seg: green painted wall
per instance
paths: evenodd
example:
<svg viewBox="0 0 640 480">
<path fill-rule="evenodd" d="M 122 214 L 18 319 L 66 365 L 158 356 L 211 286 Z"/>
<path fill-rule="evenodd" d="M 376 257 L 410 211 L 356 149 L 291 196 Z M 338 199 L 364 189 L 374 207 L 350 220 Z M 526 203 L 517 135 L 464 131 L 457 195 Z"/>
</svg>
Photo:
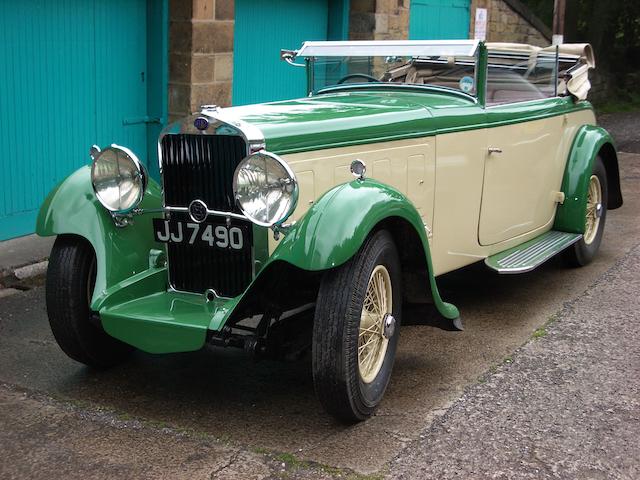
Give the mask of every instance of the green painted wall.
<svg viewBox="0 0 640 480">
<path fill-rule="evenodd" d="M 470 10 L 470 0 L 411 0 L 409 34 L 410 39 L 467 39 L 469 32 Z"/>
<path fill-rule="evenodd" d="M 167 0 L 34 0 L 26 2 L 1 2 L 0 7 L 0 141 L 4 152 L 0 159 L 0 240 L 32 233 L 38 208 L 51 188 L 80 166 L 89 162 L 88 149 L 93 144 L 103 145 L 117 143 L 130 147 L 149 166 L 152 173 L 157 172 L 156 148 L 151 148 L 150 137 L 156 138 L 159 124 L 148 123 L 149 117 L 160 119 L 166 116 L 166 24 Z"/>
<path fill-rule="evenodd" d="M 306 96 L 306 77 L 305 70 L 301 68 L 297 69 L 280 60 L 279 56 L 281 48 L 296 49 L 306 40 L 339 40 L 348 38 L 348 22 L 349 0 L 272 0 L 268 2 L 260 0 L 236 0 L 235 7 L 233 105 L 241 105 L 287 99 Z"/>
</svg>

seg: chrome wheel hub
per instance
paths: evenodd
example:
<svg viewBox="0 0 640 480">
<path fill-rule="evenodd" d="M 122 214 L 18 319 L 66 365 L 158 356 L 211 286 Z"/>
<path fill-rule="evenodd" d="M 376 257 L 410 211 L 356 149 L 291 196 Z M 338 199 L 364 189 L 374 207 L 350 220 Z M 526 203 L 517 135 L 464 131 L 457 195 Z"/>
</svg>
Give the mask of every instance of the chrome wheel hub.
<svg viewBox="0 0 640 480">
<path fill-rule="evenodd" d="M 390 314 L 386 314 L 384 318 L 383 327 L 383 334 L 384 338 L 389 339 L 394 335 L 396 326 L 396 321 L 394 317 Z"/>
</svg>

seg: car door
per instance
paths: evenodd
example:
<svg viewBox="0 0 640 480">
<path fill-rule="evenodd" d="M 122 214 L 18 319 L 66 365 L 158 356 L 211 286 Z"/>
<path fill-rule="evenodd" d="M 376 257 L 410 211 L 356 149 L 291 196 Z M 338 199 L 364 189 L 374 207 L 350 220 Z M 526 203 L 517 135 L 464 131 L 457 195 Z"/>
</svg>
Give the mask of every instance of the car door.
<svg viewBox="0 0 640 480">
<path fill-rule="evenodd" d="M 558 155 L 558 147 L 561 143 L 564 121 L 562 115 L 539 120 L 527 121 L 487 129 L 488 150 L 485 159 L 483 190 L 478 234 L 480 245 L 490 245 L 505 241 L 544 226 L 552 221 L 556 206 L 556 193 L 559 189 L 565 160 Z"/>
<path fill-rule="evenodd" d="M 485 158 L 482 199 L 478 231 L 478 237 L 480 245 L 493 245 L 544 227 L 552 223 L 565 162 L 561 147 L 566 118 L 558 112 L 561 99 L 555 97 L 556 65 L 554 56 L 539 55 L 532 59 L 527 53 L 510 56 L 489 57 L 489 66 L 487 88 L 487 150 Z"/>
</svg>

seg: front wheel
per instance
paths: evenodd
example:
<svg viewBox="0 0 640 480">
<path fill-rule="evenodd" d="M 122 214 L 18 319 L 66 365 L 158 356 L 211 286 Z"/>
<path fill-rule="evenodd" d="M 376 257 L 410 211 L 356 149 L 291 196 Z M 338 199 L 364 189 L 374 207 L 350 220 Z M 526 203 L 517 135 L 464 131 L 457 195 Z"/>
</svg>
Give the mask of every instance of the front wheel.
<svg viewBox="0 0 640 480">
<path fill-rule="evenodd" d="M 72 359 L 95 368 L 105 368 L 121 362 L 134 348 L 106 334 L 99 325 L 92 324 L 90 305 L 96 279 L 96 258 L 92 246 L 82 238 L 71 236 L 59 236 L 54 244 L 49 260 L 46 285 L 46 300 L 47 312 L 52 332 L 59 346 Z"/>
<path fill-rule="evenodd" d="M 608 188 L 606 170 L 601 158 L 598 156 L 595 160 L 589 181 L 585 221 L 585 231 L 583 237 L 571 247 L 566 250 L 563 257 L 569 266 L 578 267 L 584 266 L 591 262 L 597 253 L 602 240 L 607 212 L 607 208 Z"/>
<path fill-rule="evenodd" d="M 326 273 L 319 290 L 314 321 L 312 355 L 314 386 L 319 399 L 325 409 L 339 420 L 347 422 L 361 421 L 371 416 L 381 401 L 389 381 L 398 343 L 402 300 L 400 264 L 397 249 L 390 234 L 382 229 L 370 237 L 355 257 L 345 264 Z"/>
</svg>

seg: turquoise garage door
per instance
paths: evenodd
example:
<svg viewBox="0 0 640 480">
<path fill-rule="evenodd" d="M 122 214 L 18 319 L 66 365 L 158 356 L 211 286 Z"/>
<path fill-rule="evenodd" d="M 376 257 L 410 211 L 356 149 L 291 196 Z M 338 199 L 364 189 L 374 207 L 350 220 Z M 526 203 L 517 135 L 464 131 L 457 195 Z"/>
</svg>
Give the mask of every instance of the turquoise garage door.
<svg viewBox="0 0 640 480">
<path fill-rule="evenodd" d="M 468 39 L 469 32 L 470 10 L 470 0 L 411 0 L 410 9 L 410 22 L 409 35 L 411 39 Z"/>
<path fill-rule="evenodd" d="M 238 105 L 301 97 L 306 95 L 306 77 L 304 69 L 293 67 L 280 60 L 279 55 L 281 48 L 298 49 L 305 40 L 334 40 L 345 39 L 348 33 L 348 0 L 235 0 L 235 9 L 233 104 Z"/>
<path fill-rule="evenodd" d="M 104 145 L 116 143 L 130 147 L 153 171 L 157 171 L 153 141 L 158 133 L 165 109 L 166 56 L 158 52 L 166 52 L 166 0 L 31 0 L 19 2 L 3 2 L 0 6 L 0 141 L 2 147 L 0 185 L 0 240 L 31 233 L 35 230 L 35 220 L 39 206 L 48 192 L 72 171 L 89 162 L 88 151 L 92 144 Z"/>
</svg>

